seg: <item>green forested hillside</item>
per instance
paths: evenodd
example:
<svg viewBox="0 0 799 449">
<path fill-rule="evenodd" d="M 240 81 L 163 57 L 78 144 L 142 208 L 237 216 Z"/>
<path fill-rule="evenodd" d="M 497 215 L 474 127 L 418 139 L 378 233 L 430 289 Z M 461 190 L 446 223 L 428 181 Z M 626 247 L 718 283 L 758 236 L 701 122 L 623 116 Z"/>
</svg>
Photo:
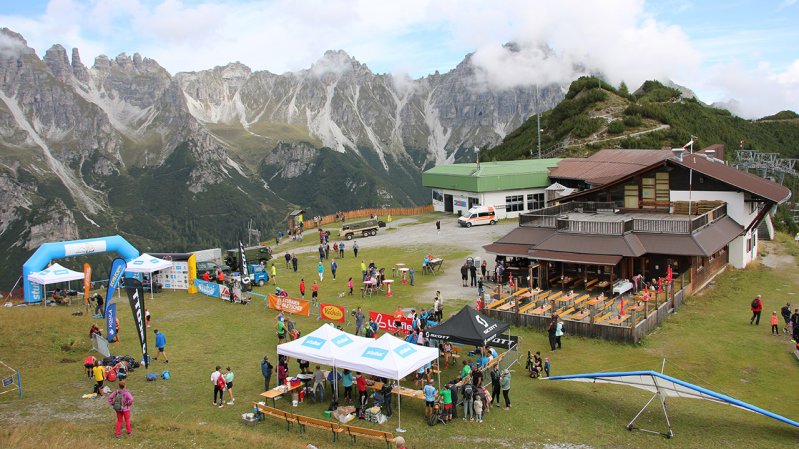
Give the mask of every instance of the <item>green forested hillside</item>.
<svg viewBox="0 0 799 449">
<path fill-rule="evenodd" d="M 628 94 L 624 86 L 617 89 L 594 77 L 583 77 L 572 83 L 565 99 L 558 106 L 542 115 L 542 156 L 567 155 L 582 155 L 604 148 L 654 148 L 683 146 L 695 135 L 699 148 L 721 142 L 727 147 L 726 159 L 733 160 L 740 141 L 744 140 L 746 149 L 768 152 L 776 152 L 791 158 L 799 157 L 799 148 L 795 144 L 799 139 L 799 122 L 792 111 L 784 111 L 757 121 L 748 120 L 735 116 L 728 111 L 704 105 L 695 99 L 682 98 L 678 90 L 667 87 L 656 81 L 648 81 L 633 94 Z M 536 153 L 536 118 L 532 117 L 522 126 L 506 137 L 501 144 L 481 152 L 481 160 L 510 160 L 529 157 Z"/>
</svg>

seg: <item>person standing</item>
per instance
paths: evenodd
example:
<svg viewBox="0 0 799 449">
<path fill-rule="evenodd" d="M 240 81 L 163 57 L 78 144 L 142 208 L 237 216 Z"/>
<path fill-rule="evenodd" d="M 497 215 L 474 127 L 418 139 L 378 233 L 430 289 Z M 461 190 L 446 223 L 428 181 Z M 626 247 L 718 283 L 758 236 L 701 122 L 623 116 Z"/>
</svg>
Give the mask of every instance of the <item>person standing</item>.
<svg viewBox="0 0 799 449">
<path fill-rule="evenodd" d="M 117 438 L 121 437 L 121 430 L 123 421 L 124 421 L 127 434 L 132 435 L 132 429 L 130 417 L 130 409 L 134 401 L 132 394 L 126 389 L 126 380 L 120 380 L 119 382 L 118 389 L 110 394 L 108 398 L 108 403 L 113 406 L 117 418 L 115 430 L 115 435 Z"/>
<path fill-rule="evenodd" d="M 462 287 L 467 287 L 468 273 L 469 269 L 467 264 L 465 261 L 460 270 L 462 282 Z"/>
<path fill-rule="evenodd" d="M 751 304 L 751 310 L 753 314 L 750 320 L 750 325 L 752 324 L 759 325 L 760 318 L 763 306 L 761 295 L 757 295 Z"/>
<path fill-rule="evenodd" d="M 265 386 L 265 391 L 268 391 L 270 388 L 271 378 L 273 371 L 273 365 L 269 361 L 267 356 L 265 355 L 261 364 L 261 373 L 264 378 Z"/>
<path fill-rule="evenodd" d="M 411 266 L 409 269 L 408 273 L 409 277 L 410 286 L 414 286 L 414 278 L 415 272 L 413 267 Z"/>
<path fill-rule="evenodd" d="M 485 279 L 486 278 L 487 268 L 487 261 L 484 259 L 481 264 L 481 279 Z"/>
<path fill-rule="evenodd" d="M 360 265 L 362 273 L 362 281 L 365 281 L 367 276 L 367 267 L 364 260 L 362 260 Z"/>
<path fill-rule="evenodd" d="M 490 373 L 492 390 L 492 401 L 497 407 L 499 406 L 501 386 L 500 385 L 501 378 L 499 370 L 498 364 L 494 364 Z"/>
<path fill-rule="evenodd" d="M 296 273 L 298 269 L 298 259 L 295 253 L 292 257 L 291 261 L 293 270 Z"/>
<path fill-rule="evenodd" d="M 433 410 L 437 393 L 437 391 L 433 385 L 433 381 L 431 380 L 423 387 L 423 391 L 425 398 L 425 417 L 429 417 Z"/>
<path fill-rule="evenodd" d="M 320 261 L 317 266 L 317 270 L 320 281 L 320 282 L 323 281 L 324 275 L 324 267 L 321 261 Z"/>
<path fill-rule="evenodd" d="M 440 234 L 441 224 L 440 220 L 438 220 L 437 219 L 436 224 L 437 233 Z"/>
<path fill-rule="evenodd" d="M 361 307 L 357 307 L 355 316 L 356 326 L 356 331 L 355 335 L 358 336 L 362 336 L 363 334 L 363 329 L 364 321 L 365 317 L 361 310 Z"/>
<path fill-rule="evenodd" d="M 794 308 L 794 312 L 791 316 L 790 320 L 792 324 L 792 340 L 795 344 L 799 339 L 799 308 Z"/>
<path fill-rule="evenodd" d="M 336 273 L 338 266 L 334 258 L 331 263 L 331 273 L 334 281 L 335 279 L 336 281 Z"/>
<path fill-rule="evenodd" d="M 354 282 L 353 281 L 352 277 L 349 277 L 349 278 L 347 282 L 347 286 L 349 290 L 349 295 L 353 295 Z"/>
<path fill-rule="evenodd" d="M 550 323 L 548 327 L 548 338 L 552 352 L 556 351 L 556 331 L 558 318 L 556 314 L 551 317 Z"/>
<path fill-rule="evenodd" d="M 103 296 L 99 294 L 95 294 L 94 297 L 96 301 L 95 311 L 95 315 L 97 315 L 104 318 L 104 310 L 103 306 L 104 302 Z"/>
<path fill-rule="evenodd" d="M 273 261 L 271 264 L 271 278 L 273 285 L 276 285 L 276 278 L 277 276 L 276 267 Z M 295 270 L 296 272 L 296 267 Z"/>
<path fill-rule="evenodd" d="M 145 308 L 145 317 L 146 327 L 149 328 L 151 327 L 151 315 L 149 311 L 149 309 Z"/>
<path fill-rule="evenodd" d="M 301 278 L 300 284 L 299 285 L 299 289 L 301 296 L 302 299 L 305 299 L 305 295 L 306 287 L 304 282 L 304 278 Z"/>
<path fill-rule="evenodd" d="M 392 394 L 393 384 L 390 379 L 383 379 L 383 386 L 380 391 L 380 392 L 383 397 L 383 411 L 387 418 L 391 418 L 393 414 L 392 405 Z"/>
<path fill-rule="evenodd" d="M 440 323 L 441 305 L 440 291 L 437 291 L 434 300 L 433 311 L 433 315 L 434 321 Z"/>
<path fill-rule="evenodd" d="M 340 242 L 338 246 L 339 254 L 339 258 L 344 258 L 345 250 L 345 244 L 344 242 Z"/>
<path fill-rule="evenodd" d="M 790 303 L 786 303 L 786 305 L 781 308 L 781 314 L 783 318 L 784 322 L 784 326 L 783 331 L 785 333 L 789 333 L 790 315 L 791 317 Z"/>
<path fill-rule="evenodd" d="M 277 369 L 278 381 L 278 385 L 284 385 L 287 377 L 288 377 L 288 368 L 287 363 L 285 360 L 281 363 L 280 361 Z"/>
<path fill-rule="evenodd" d="M 286 269 L 289 269 L 290 267 L 292 257 L 290 253 L 287 251 L 284 257 L 286 262 Z"/>
<path fill-rule="evenodd" d="M 558 318 L 556 323 L 555 334 L 555 340 L 557 348 L 558 349 L 562 349 L 562 344 L 561 340 L 563 335 L 564 335 L 563 326 L 563 322 L 562 320 Z"/>
<path fill-rule="evenodd" d="M 211 380 L 213 387 L 213 405 L 222 408 L 224 405 L 224 380 L 220 371 L 222 366 L 216 366 L 214 371 L 211 375 Z M 219 398 L 219 404 L 217 404 L 217 395 Z M 220 385 L 220 378 L 222 378 L 222 382 Z"/>
<path fill-rule="evenodd" d="M 356 372 L 356 384 L 359 396 L 358 397 L 358 407 L 359 411 L 363 409 L 367 401 L 366 383 L 366 379 L 360 372 Z"/>
<path fill-rule="evenodd" d="M 357 259 L 359 248 L 357 242 L 354 242 L 353 247 L 354 257 L 356 257 Z"/>
<path fill-rule="evenodd" d="M 168 358 L 164 351 L 166 343 L 166 338 L 164 334 L 155 329 L 154 331 L 156 339 L 155 343 L 158 351 L 153 360 L 157 360 L 159 355 L 163 355 L 164 363 L 168 363 Z"/>
<path fill-rule="evenodd" d="M 511 403 L 509 397 L 509 393 L 511 386 L 511 375 L 509 369 L 504 369 L 501 374 L 500 383 L 505 403 L 506 409 L 508 411 L 511 407 Z"/>
<path fill-rule="evenodd" d="M 472 287 L 476 287 L 477 285 L 477 269 L 476 265 L 473 264 L 469 266 L 470 282 L 470 286 Z"/>
<path fill-rule="evenodd" d="M 93 391 L 99 396 L 103 396 L 103 383 L 105 379 L 105 370 L 103 366 L 101 366 L 99 361 L 95 359 L 94 366 L 92 369 L 92 373 L 94 377 L 96 383 Z"/>
<path fill-rule="evenodd" d="M 233 386 L 234 374 L 229 365 L 226 369 L 226 373 L 224 374 L 224 378 L 230 401 L 226 405 L 234 405 L 235 399 L 232 390 L 233 390 Z"/>
<path fill-rule="evenodd" d="M 475 394 L 474 387 L 470 382 L 464 381 L 461 392 L 463 397 L 464 413 L 463 421 L 474 421 L 474 411 L 473 406 L 474 398 Z"/>
<path fill-rule="evenodd" d="M 318 299 L 318 296 L 319 286 L 315 280 L 312 285 L 312 303 L 316 303 Z"/>
<path fill-rule="evenodd" d="M 318 250 L 320 262 L 324 260 L 325 258 L 325 251 L 324 246 L 321 242 L 320 244 Z"/>
<path fill-rule="evenodd" d="M 326 241 L 325 247 L 324 250 L 324 257 L 326 260 L 329 259 L 330 250 L 330 246 L 328 242 Z"/>
</svg>

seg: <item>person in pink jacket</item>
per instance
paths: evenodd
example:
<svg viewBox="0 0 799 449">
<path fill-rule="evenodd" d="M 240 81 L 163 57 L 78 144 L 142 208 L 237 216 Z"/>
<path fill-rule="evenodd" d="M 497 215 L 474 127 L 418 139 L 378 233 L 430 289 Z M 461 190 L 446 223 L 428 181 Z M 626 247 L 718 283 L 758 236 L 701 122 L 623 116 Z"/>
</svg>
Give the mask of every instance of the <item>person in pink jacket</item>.
<svg viewBox="0 0 799 449">
<path fill-rule="evenodd" d="M 130 416 L 130 408 L 135 400 L 132 395 L 126 388 L 126 380 L 119 380 L 119 388 L 108 396 L 107 400 L 110 405 L 114 406 L 117 419 L 115 431 L 116 438 L 121 436 L 121 430 L 123 419 L 125 423 L 127 434 L 131 436 L 132 430 Z M 118 406 L 114 405 L 118 403 L 115 397 L 122 395 L 121 402 Z"/>
</svg>

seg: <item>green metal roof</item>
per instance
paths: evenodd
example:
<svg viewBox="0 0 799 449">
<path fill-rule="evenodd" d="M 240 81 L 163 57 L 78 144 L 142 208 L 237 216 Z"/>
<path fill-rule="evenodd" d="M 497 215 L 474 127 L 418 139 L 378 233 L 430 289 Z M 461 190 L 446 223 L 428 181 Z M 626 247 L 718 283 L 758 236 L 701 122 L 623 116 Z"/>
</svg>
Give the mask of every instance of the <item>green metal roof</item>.
<svg viewBox="0 0 799 449">
<path fill-rule="evenodd" d="M 561 158 L 551 158 L 549 159 L 538 159 L 492 162 L 482 162 L 478 171 L 476 163 L 469 163 L 440 165 L 426 171 L 421 175 L 424 187 L 448 189 L 480 193 L 485 192 L 547 187 L 550 183 L 548 178 L 549 168 L 557 166 Z"/>
</svg>

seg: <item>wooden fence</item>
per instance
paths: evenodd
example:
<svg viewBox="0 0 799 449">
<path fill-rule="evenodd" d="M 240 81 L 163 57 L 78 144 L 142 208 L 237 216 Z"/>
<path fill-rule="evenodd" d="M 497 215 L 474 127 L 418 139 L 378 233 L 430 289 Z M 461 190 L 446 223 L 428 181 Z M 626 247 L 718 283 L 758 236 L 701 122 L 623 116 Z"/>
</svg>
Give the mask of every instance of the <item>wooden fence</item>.
<svg viewBox="0 0 799 449">
<path fill-rule="evenodd" d="M 397 216 L 418 215 L 430 213 L 434 211 L 432 203 L 426 206 L 406 208 L 373 208 L 342 212 L 346 221 L 353 219 L 370 217 L 373 215 L 385 219 L 386 215 Z M 312 219 L 308 220 L 304 220 L 304 228 L 309 229 L 320 225 L 324 225 L 337 222 L 337 218 L 336 214 L 321 217 L 320 221 L 316 222 Z M 342 221 L 339 216 L 338 221 Z"/>
</svg>

